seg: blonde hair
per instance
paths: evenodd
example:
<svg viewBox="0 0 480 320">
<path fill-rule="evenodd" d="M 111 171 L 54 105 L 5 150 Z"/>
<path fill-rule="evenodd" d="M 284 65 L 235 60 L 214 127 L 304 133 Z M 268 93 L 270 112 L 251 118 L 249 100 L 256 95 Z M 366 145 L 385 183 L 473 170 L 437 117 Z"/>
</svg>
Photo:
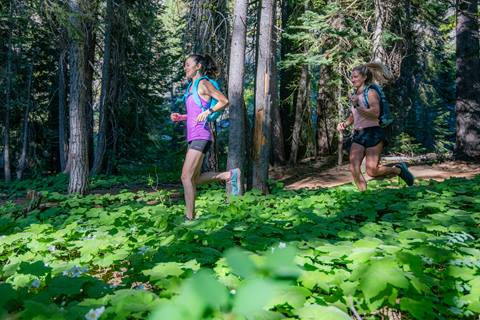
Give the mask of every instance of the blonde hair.
<svg viewBox="0 0 480 320">
<path fill-rule="evenodd" d="M 380 84 L 387 83 L 394 79 L 393 75 L 383 64 L 375 62 L 372 62 L 360 65 L 353 68 L 351 72 L 356 71 L 361 75 L 366 77 L 365 84 L 369 84 L 375 81 Z"/>
</svg>

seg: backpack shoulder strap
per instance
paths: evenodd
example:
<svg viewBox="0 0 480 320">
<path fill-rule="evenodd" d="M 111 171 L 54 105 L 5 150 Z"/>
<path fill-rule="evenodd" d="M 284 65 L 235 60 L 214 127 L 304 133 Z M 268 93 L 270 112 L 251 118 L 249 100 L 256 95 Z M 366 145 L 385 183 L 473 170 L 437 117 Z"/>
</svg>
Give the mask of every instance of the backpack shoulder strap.
<svg viewBox="0 0 480 320">
<path fill-rule="evenodd" d="M 212 81 L 209 77 L 205 76 L 202 76 L 196 80 L 193 84 L 192 93 L 195 103 L 201 108 L 203 109 L 203 105 L 202 105 L 200 97 L 198 93 L 198 87 L 201 80 L 206 80 L 212 82 Z"/>
<path fill-rule="evenodd" d="M 187 99 L 190 94 L 190 89 L 192 86 L 192 82 L 189 82 L 189 83 L 183 95 L 183 100 L 185 103 Z"/>
<path fill-rule="evenodd" d="M 364 100 L 366 104 L 366 108 L 369 108 L 369 104 L 368 93 L 370 89 L 372 89 L 377 93 L 380 105 L 381 106 L 383 98 L 383 93 L 381 89 L 381 87 L 374 83 L 369 83 L 371 84 L 366 85 L 363 92 Z"/>
</svg>

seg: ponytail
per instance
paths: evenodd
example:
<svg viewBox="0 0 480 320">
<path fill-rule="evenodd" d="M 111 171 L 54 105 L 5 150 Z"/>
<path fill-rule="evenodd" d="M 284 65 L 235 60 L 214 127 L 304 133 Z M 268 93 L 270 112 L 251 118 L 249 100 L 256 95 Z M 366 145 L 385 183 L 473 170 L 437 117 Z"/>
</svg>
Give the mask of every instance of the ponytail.
<svg viewBox="0 0 480 320">
<path fill-rule="evenodd" d="M 383 64 L 374 62 L 370 62 L 365 64 L 354 67 L 352 71 L 356 71 L 361 75 L 366 77 L 365 84 L 369 84 L 375 81 L 380 84 L 389 82 L 394 79 L 392 74 Z"/>
<path fill-rule="evenodd" d="M 202 68 L 201 67 L 200 71 L 202 74 L 210 77 L 215 78 L 218 76 L 218 70 L 217 66 L 215 62 L 211 56 L 207 54 L 202 55 L 198 54 L 193 54 L 188 57 L 191 58 L 195 61 L 196 64 L 201 64 Z"/>
</svg>

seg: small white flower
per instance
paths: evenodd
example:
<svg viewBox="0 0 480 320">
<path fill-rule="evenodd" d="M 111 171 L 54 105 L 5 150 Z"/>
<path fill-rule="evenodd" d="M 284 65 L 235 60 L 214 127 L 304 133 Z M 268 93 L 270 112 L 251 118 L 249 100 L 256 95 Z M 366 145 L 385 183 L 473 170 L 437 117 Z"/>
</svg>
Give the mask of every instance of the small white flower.
<svg viewBox="0 0 480 320">
<path fill-rule="evenodd" d="M 31 288 L 39 288 L 41 283 L 40 282 L 38 279 L 34 279 L 31 284 Z"/>
<path fill-rule="evenodd" d="M 285 248 L 286 248 L 286 243 L 284 242 L 280 242 L 278 246 L 278 248 L 282 249 Z"/>
<path fill-rule="evenodd" d="M 234 289 L 233 289 L 229 292 L 233 295 L 237 294 L 236 293 L 236 290 Z"/>
<path fill-rule="evenodd" d="M 104 313 L 105 309 L 105 308 L 103 305 L 102 307 L 95 309 L 90 309 L 90 311 L 85 315 L 85 319 L 88 320 L 98 320 L 103 313 Z"/>
<path fill-rule="evenodd" d="M 48 248 L 48 251 L 53 252 L 57 251 L 56 250 L 56 247 L 54 245 L 50 245 Z"/>
</svg>

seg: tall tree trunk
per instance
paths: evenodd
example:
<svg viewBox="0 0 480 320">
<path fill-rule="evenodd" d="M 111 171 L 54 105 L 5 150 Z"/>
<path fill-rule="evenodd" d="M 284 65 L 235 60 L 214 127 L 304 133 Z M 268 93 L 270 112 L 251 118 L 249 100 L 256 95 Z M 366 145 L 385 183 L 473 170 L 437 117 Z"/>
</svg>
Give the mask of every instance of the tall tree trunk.
<svg viewBox="0 0 480 320">
<path fill-rule="evenodd" d="M 272 145 L 272 163 L 275 165 L 281 165 L 285 164 L 286 160 L 283 129 L 280 111 L 280 103 L 278 85 L 277 55 L 278 39 L 278 33 L 275 27 L 272 34 L 272 72 L 271 83 L 270 85 L 272 89 L 272 135 L 275 142 Z M 274 24 L 277 20 L 277 12 L 279 11 L 277 7 L 278 3 L 274 8 Z"/>
<path fill-rule="evenodd" d="M 317 122 L 316 126 L 317 130 L 316 135 L 317 135 L 316 142 L 316 157 L 326 154 L 332 154 L 333 150 L 332 143 L 332 139 L 335 133 L 332 128 L 334 128 L 334 122 L 329 119 L 334 115 L 334 109 L 335 102 L 330 93 L 332 89 L 330 83 L 331 69 L 326 66 L 321 66 L 318 85 L 317 104 Z"/>
<path fill-rule="evenodd" d="M 12 77 L 13 79 L 12 70 L 13 50 L 12 46 L 13 28 L 12 18 L 13 14 L 13 5 L 10 1 L 9 18 L 9 24 L 10 26 L 8 34 L 8 41 L 6 69 L 6 92 L 5 107 L 4 130 L 3 136 L 4 150 L 3 154 L 4 160 L 4 176 L 6 183 L 11 181 L 10 149 L 10 115 L 12 83 Z"/>
<path fill-rule="evenodd" d="M 374 0 L 374 4 L 375 8 L 374 12 L 375 24 L 373 35 L 373 44 L 372 42 L 373 49 L 372 55 L 373 59 L 371 60 L 378 62 L 386 64 L 386 54 L 385 49 L 383 45 L 382 39 L 382 35 L 384 32 L 385 25 L 387 17 L 387 0 Z"/>
<path fill-rule="evenodd" d="M 296 94 L 295 85 L 298 80 L 300 73 L 300 68 L 282 68 L 279 75 L 280 85 L 279 95 L 280 97 L 280 114 L 282 125 L 283 136 L 284 140 L 283 145 L 285 149 L 286 158 L 290 153 L 291 139 L 294 115 L 293 101 Z M 300 3 L 294 0 L 282 0 L 281 9 L 281 16 L 282 30 L 286 30 L 288 28 L 290 20 L 295 19 L 301 12 L 301 10 L 296 10 Z M 280 61 L 284 61 L 286 59 L 286 55 L 293 52 L 295 47 L 292 40 L 287 37 L 281 37 L 280 42 Z"/>
<path fill-rule="evenodd" d="M 255 116 L 253 150 L 253 172 L 252 187 L 260 190 L 264 193 L 268 193 L 268 188 L 267 184 L 270 153 L 271 125 L 271 90 L 270 85 L 272 52 L 272 47 L 271 43 L 273 26 L 273 14 L 274 0 L 262 0 L 261 7 L 259 29 L 259 46 L 256 76 L 255 109 Z"/>
<path fill-rule="evenodd" d="M 299 84 L 296 106 L 294 126 L 292 135 L 292 139 L 290 159 L 290 165 L 297 165 L 298 152 L 300 144 L 300 136 L 302 128 L 302 124 L 304 109 L 308 107 L 306 104 L 307 84 L 308 80 L 308 71 L 309 73 L 308 65 L 304 64 L 302 68 Z"/>
<path fill-rule="evenodd" d="M 99 106 L 99 123 L 96 148 L 95 153 L 93 166 L 91 170 L 91 175 L 96 175 L 101 171 L 104 160 L 106 148 L 107 126 L 107 113 L 109 101 L 110 83 L 111 79 L 110 72 L 111 51 L 112 41 L 111 34 L 112 30 L 113 0 L 107 0 L 104 46 L 104 51 L 102 71 L 101 90 Z"/>
<path fill-rule="evenodd" d="M 393 106 L 397 106 L 397 112 L 394 111 L 396 116 L 396 120 L 392 125 L 394 133 L 398 134 L 407 130 L 409 123 L 416 118 L 415 114 L 414 105 L 415 97 L 417 93 L 418 82 L 415 75 L 418 62 L 416 39 L 417 36 L 414 27 L 415 18 L 413 6 L 411 0 L 403 0 L 403 11 L 405 15 L 400 32 L 404 34 L 405 44 L 402 55 L 406 57 L 402 59 L 400 70 L 400 76 L 394 85 L 399 90 L 393 97 Z"/>
<path fill-rule="evenodd" d="M 456 127 L 457 131 L 456 138 L 456 158 L 466 160 L 480 161 L 480 75 L 479 42 L 478 5 L 478 0 L 457 0 L 456 54 L 457 56 L 456 64 L 457 68 L 456 79 L 456 110 L 457 116 Z"/>
<path fill-rule="evenodd" d="M 85 30 L 82 16 L 84 13 L 86 0 L 69 0 L 68 4 L 72 13 L 70 20 L 72 27 L 70 31 L 70 92 L 69 104 L 70 126 L 69 153 L 68 161 L 70 166 L 69 171 L 70 175 L 68 191 L 70 194 L 74 193 L 83 194 L 86 192 L 88 184 L 88 164 L 87 119 L 87 101 L 86 76 L 87 60 L 86 47 L 84 38 L 85 34 L 80 31 Z"/>
<path fill-rule="evenodd" d="M 230 126 L 229 131 L 229 149 L 227 163 L 227 169 L 241 168 L 243 172 L 245 168 L 246 146 L 246 125 L 245 121 L 246 117 L 245 105 L 243 97 L 244 87 L 245 60 L 247 21 L 247 16 L 248 0 L 236 0 L 235 4 L 233 22 L 233 28 L 230 53 L 230 58 L 228 90 Z"/>
<path fill-rule="evenodd" d="M 339 83 L 337 89 L 336 97 L 338 106 L 338 117 L 339 121 L 337 122 L 343 121 L 344 117 L 343 107 L 341 103 L 342 91 L 342 87 L 341 83 Z M 343 138 L 344 140 L 343 132 L 340 131 L 338 134 L 338 147 L 337 145 L 338 156 L 337 163 L 339 167 L 342 165 L 343 161 Z"/>
<path fill-rule="evenodd" d="M 93 22 L 89 21 L 86 24 L 85 53 L 86 55 L 86 73 L 85 77 L 86 95 L 86 111 L 87 121 L 88 165 L 89 169 L 93 166 L 94 144 L 94 134 L 93 130 L 94 126 L 93 105 L 93 84 L 94 70 L 95 56 L 96 38 L 96 34 L 94 28 Z"/>
<path fill-rule="evenodd" d="M 117 169 L 117 159 L 119 144 L 119 136 L 120 132 L 119 121 L 120 108 L 125 87 L 126 44 L 128 41 L 126 37 L 127 33 L 126 27 L 128 22 L 128 8 L 125 0 L 117 0 L 114 6 L 112 14 L 112 30 L 111 66 L 111 70 L 109 90 L 107 94 L 107 102 L 105 111 L 108 119 L 106 145 L 106 173 L 109 174 L 115 173 Z"/>
<path fill-rule="evenodd" d="M 58 96 L 59 101 L 58 116 L 59 121 L 58 124 L 58 134 L 59 152 L 60 168 L 62 172 L 65 171 L 66 167 L 68 151 L 67 130 L 66 124 L 67 124 L 66 114 L 67 98 L 67 56 L 68 46 L 65 40 L 61 45 L 61 49 L 58 62 L 59 63 L 58 70 L 58 83 L 59 81 Z"/>
<path fill-rule="evenodd" d="M 29 118 L 31 99 L 31 92 L 32 80 L 33 66 L 34 65 L 30 64 L 28 80 L 27 89 L 27 101 L 25 109 L 24 117 L 23 122 L 22 142 L 21 153 L 18 161 L 17 172 L 16 172 L 18 180 L 22 180 L 24 171 L 26 169 L 27 163 L 28 144 L 29 122 Z"/>
</svg>

